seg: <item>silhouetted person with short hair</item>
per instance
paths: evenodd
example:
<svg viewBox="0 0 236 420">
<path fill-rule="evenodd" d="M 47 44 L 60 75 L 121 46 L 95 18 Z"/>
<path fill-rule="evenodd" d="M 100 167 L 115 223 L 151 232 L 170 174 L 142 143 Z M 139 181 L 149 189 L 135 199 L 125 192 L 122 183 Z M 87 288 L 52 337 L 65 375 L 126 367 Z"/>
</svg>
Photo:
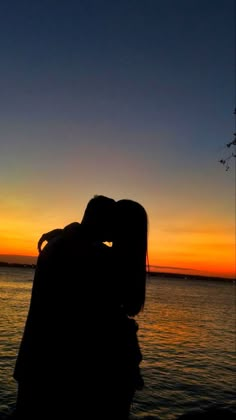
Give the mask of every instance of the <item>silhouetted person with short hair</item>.
<svg viewBox="0 0 236 420">
<path fill-rule="evenodd" d="M 29 311 L 15 367 L 14 376 L 18 383 L 18 391 L 16 411 L 20 418 L 28 418 L 32 420 L 46 414 L 51 409 L 51 414 L 55 413 L 57 404 L 63 406 L 63 401 L 59 398 L 65 398 L 66 394 L 62 390 L 69 387 L 74 388 L 74 383 L 65 384 L 65 380 L 73 379 L 71 360 L 75 357 L 76 341 L 80 339 L 81 325 L 87 325 L 90 309 L 93 304 L 90 300 L 89 289 L 89 281 L 92 275 L 100 274 L 98 263 L 104 269 L 104 259 L 107 249 L 102 243 L 110 238 L 115 200 L 102 196 L 95 196 L 88 203 L 81 223 L 74 222 L 63 229 L 57 229 L 42 236 L 48 243 L 41 252 L 38 257 L 33 286 Z M 70 373 L 66 370 L 68 366 Z"/>
<path fill-rule="evenodd" d="M 18 383 L 18 393 L 16 409 L 16 419 L 28 420 L 49 419 L 56 417 L 73 418 L 87 417 L 92 418 L 101 417 L 105 420 L 127 420 L 135 390 L 143 385 L 139 369 L 139 365 L 142 359 L 137 337 L 137 325 L 133 317 L 143 308 L 145 297 L 145 281 L 147 242 L 147 219 L 145 211 L 139 204 L 129 200 L 122 200 L 116 203 L 113 199 L 97 195 L 89 202 L 81 223 L 76 222 L 43 235 L 39 242 L 40 249 L 45 239 L 48 243 L 39 254 L 36 268 L 28 316 L 15 368 L 14 376 Z M 108 247 L 104 243 L 113 241 L 113 247 Z"/>
</svg>

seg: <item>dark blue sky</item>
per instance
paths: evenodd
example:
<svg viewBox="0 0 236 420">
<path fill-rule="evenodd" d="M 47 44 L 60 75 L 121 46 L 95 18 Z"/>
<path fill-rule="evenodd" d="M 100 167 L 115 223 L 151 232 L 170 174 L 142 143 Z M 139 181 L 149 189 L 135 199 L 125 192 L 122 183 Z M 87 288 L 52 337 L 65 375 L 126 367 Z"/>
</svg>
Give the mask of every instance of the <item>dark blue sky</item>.
<svg viewBox="0 0 236 420">
<path fill-rule="evenodd" d="M 216 123 L 224 115 L 229 124 L 234 104 L 234 32 L 233 1 L 176 0 L 77 1 L 32 1 L 2 1 L 0 12 L 1 40 L 1 91 L 3 112 L 20 117 L 30 114 L 32 118 L 60 118 L 75 120 L 87 124 L 93 120 L 98 122 L 111 120 L 127 128 L 134 124 L 144 129 L 174 125 L 186 118 L 186 126 L 195 124 L 198 131 L 197 119 L 204 121 L 204 114 L 208 116 L 205 129 L 213 119 Z M 225 109 L 225 101 L 228 101 L 228 109 Z"/>
</svg>

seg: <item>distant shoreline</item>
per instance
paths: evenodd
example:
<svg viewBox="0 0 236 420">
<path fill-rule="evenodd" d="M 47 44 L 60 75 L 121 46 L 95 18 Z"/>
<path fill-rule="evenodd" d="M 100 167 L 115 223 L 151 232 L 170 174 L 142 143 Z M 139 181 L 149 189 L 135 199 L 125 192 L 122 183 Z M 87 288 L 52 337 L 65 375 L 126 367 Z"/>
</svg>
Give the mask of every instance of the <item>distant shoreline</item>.
<svg viewBox="0 0 236 420">
<path fill-rule="evenodd" d="M 34 269 L 36 268 L 36 264 L 20 263 L 10 263 L 2 261 L 0 261 L 0 267 L 8 267 L 13 268 L 11 267 L 24 268 L 34 268 Z"/>
<path fill-rule="evenodd" d="M 181 273 L 175 273 L 161 272 L 152 271 L 146 273 L 152 277 L 160 277 L 177 279 L 194 280 L 207 280 L 220 281 L 235 282 L 236 278 L 230 278 L 215 276 L 208 276 L 191 274 Z M 4 261 L 0 261 L 0 268 L 2 267 L 17 268 L 29 268 L 34 269 L 36 268 L 36 264 L 23 263 L 9 263 Z"/>
<path fill-rule="evenodd" d="M 221 281 L 236 282 L 236 278 L 232 278 L 215 276 L 195 275 L 196 274 L 176 273 L 158 272 L 150 272 L 150 276 L 155 277 L 166 277 L 178 279 L 182 279 L 189 280 L 187 279 L 196 280 L 206 280 Z"/>
</svg>

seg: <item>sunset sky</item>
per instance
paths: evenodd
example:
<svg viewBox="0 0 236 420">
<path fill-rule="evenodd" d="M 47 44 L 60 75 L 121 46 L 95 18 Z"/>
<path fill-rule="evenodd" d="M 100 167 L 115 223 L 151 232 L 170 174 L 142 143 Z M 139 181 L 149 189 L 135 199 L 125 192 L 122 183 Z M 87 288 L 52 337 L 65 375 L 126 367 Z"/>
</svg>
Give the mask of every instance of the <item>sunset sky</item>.
<svg viewBox="0 0 236 420">
<path fill-rule="evenodd" d="M 226 144 L 232 141 L 235 128 L 235 17 L 234 0 L 31 0 L 11 0 L 0 3 L 0 43 L 1 47 L 0 94 L 0 254 L 37 256 L 37 241 L 42 233 L 81 219 L 87 202 L 95 194 L 103 194 L 115 199 L 128 198 L 138 201 L 146 208 L 149 219 L 149 263 L 162 271 L 178 272 L 235 277 L 235 158 L 229 159 L 229 170 L 218 161 L 235 153 L 235 145 L 227 149 Z"/>
</svg>

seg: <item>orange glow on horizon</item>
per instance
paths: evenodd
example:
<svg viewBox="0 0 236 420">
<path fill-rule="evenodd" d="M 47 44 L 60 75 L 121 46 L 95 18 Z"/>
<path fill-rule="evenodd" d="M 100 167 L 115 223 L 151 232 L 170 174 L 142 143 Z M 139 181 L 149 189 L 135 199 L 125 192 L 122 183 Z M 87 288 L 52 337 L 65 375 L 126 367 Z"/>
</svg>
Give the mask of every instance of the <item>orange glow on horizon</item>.
<svg viewBox="0 0 236 420">
<path fill-rule="evenodd" d="M 170 273 L 199 275 L 231 278 L 236 279 L 236 264 L 232 254 L 231 258 L 229 257 L 222 260 L 208 253 L 205 259 L 197 258 L 191 260 L 191 258 L 176 258 L 176 256 L 171 259 L 167 256 L 162 254 L 159 258 L 156 257 L 149 251 L 149 261 L 150 271 L 165 272 Z M 25 261 L 27 264 L 27 257 L 33 257 L 37 258 L 38 252 L 34 242 L 32 246 L 33 241 L 25 242 L 25 248 L 22 247 L 22 240 L 16 241 L 14 247 L 11 246 L 11 240 L 5 242 L 5 246 L 0 248 L 0 260 L 4 261 L 3 255 L 18 255 L 25 257 Z"/>
<path fill-rule="evenodd" d="M 216 220 L 211 221 L 201 220 L 200 229 L 195 225 L 193 220 L 189 217 L 188 222 L 183 223 L 183 219 L 178 219 L 178 215 L 176 215 L 175 224 L 170 225 L 168 219 L 164 221 L 162 225 L 155 222 L 151 224 L 148 241 L 148 255 L 151 271 L 155 271 L 186 274 L 211 276 L 232 278 L 236 278 L 235 227 L 229 224 L 227 226 L 224 221 L 220 222 Z M 64 227 L 71 219 L 69 215 L 65 216 L 60 222 L 49 213 L 43 223 L 44 228 L 41 228 L 42 221 L 40 225 L 36 223 L 36 216 L 23 221 L 19 218 L 14 220 L 11 213 L 4 226 L 0 230 L 0 261 L 3 260 L 3 255 L 16 255 L 25 256 L 26 262 L 28 256 L 37 258 L 38 254 L 37 247 L 37 243 L 42 233 L 51 230 L 56 227 Z"/>
</svg>

